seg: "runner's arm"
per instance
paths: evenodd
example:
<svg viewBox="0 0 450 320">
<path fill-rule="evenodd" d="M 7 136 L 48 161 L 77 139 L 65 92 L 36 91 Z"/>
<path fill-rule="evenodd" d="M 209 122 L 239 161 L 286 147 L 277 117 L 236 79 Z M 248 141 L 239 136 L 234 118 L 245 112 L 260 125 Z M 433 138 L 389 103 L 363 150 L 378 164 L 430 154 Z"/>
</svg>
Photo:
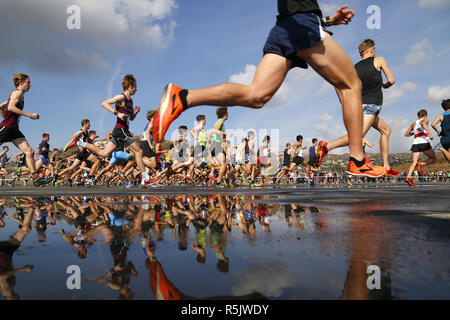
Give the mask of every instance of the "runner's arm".
<svg viewBox="0 0 450 320">
<path fill-rule="evenodd" d="M 429 134 L 430 139 L 432 140 L 434 139 L 433 135 L 432 135 L 428 125 L 429 121 L 428 118 L 426 121 L 425 119 L 421 121 L 421 124 Z"/>
<path fill-rule="evenodd" d="M 108 111 L 114 114 L 116 111 L 116 109 L 111 105 L 114 104 L 125 102 L 124 101 L 125 97 L 122 95 L 116 95 L 116 96 L 110 99 L 108 99 L 102 102 L 102 107 L 106 109 Z M 126 114 L 120 113 L 116 115 L 123 120 L 123 118 L 125 115 Z"/>
<path fill-rule="evenodd" d="M 438 129 L 437 125 L 443 121 L 443 116 L 442 114 L 440 115 L 435 119 L 431 125 L 436 132 L 437 132 L 438 136 L 442 135 L 441 134 L 440 130 Z"/>
<path fill-rule="evenodd" d="M 0 104 L 0 114 L 3 118 L 4 116 L 5 118 L 6 112 L 7 101 L 6 101 Z"/>
<path fill-rule="evenodd" d="M 408 137 L 411 136 L 414 128 L 414 123 L 412 123 L 408 129 L 407 131 L 406 131 L 404 136 Z"/>
<path fill-rule="evenodd" d="M 395 84 L 395 79 L 384 57 L 379 57 L 376 59 L 380 62 L 381 68 L 387 79 L 387 80 L 388 81 L 383 83 L 383 88 L 386 89 L 390 87 Z"/>
<path fill-rule="evenodd" d="M 19 101 L 20 93 L 18 92 L 13 92 L 11 95 L 10 101 L 8 107 L 8 111 L 24 116 L 28 117 L 31 119 L 39 119 L 39 114 L 35 113 L 31 114 L 22 110 L 21 110 L 18 108 L 16 106 Z"/>
</svg>

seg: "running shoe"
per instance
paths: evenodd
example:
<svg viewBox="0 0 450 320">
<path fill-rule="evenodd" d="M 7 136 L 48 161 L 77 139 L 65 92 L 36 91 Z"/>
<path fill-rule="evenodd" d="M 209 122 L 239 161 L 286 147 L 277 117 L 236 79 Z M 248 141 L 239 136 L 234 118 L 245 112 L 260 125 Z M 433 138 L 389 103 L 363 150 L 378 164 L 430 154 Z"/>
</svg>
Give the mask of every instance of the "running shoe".
<svg viewBox="0 0 450 320">
<path fill-rule="evenodd" d="M 79 139 L 80 138 L 76 137 L 75 138 L 68 143 L 67 143 L 63 149 L 63 152 L 65 152 L 69 149 L 73 148 L 73 147 L 77 146 L 77 143 Z"/>
<path fill-rule="evenodd" d="M 351 175 L 358 176 L 362 176 L 374 178 L 377 178 L 385 175 L 386 171 L 385 167 L 379 166 L 375 166 L 371 164 L 368 157 L 365 158 L 365 163 L 360 167 L 357 166 L 353 161 L 349 161 L 348 168 L 346 172 Z"/>
<path fill-rule="evenodd" d="M 180 93 L 183 89 L 173 84 L 168 84 L 165 88 L 161 99 L 160 104 L 154 116 L 152 132 L 153 132 L 153 137 L 157 143 L 163 141 L 165 135 L 170 125 L 182 112 L 184 108 L 182 101 L 180 97 Z"/>
<path fill-rule="evenodd" d="M 324 141 L 320 141 L 318 147 L 317 156 L 316 154 L 315 161 L 315 166 L 319 168 L 323 160 L 323 158 L 325 158 L 328 153 L 328 143 Z"/>
<path fill-rule="evenodd" d="M 399 174 L 399 172 L 398 171 L 394 171 L 392 168 L 391 166 L 389 170 L 388 171 L 387 169 L 386 176 L 398 176 Z"/>
<path fill-rule="evenodd" d="M 406 178 L 405 181 L 408 185 L 412 187 L 416 187 L 416 185 L 410 178 Z"/>
<path fill-rule="evenodd" d="M 419 163 L 421 162 L 417 162 L 417 170 L 419 175 L 422 176 L 423 174 L 423 168 L 421 164 Z"/>
</svg>

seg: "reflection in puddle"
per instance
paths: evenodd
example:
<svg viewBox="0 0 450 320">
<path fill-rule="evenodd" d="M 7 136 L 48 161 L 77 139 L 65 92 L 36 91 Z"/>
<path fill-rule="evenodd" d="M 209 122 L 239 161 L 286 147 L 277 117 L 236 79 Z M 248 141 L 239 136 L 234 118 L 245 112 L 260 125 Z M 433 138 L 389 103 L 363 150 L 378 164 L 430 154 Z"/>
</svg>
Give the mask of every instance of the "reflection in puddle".
<svg viewBox="0 0 450 320">
<path fill-rule="evenodd" d="M 420 243 L 422 225 L 408 225 L 407 233 L 414 232 L 416 249 L 427 251 L 432 263 L 418 265 L 404 244 L 411 245 L 405 237 L 399 237 L 399 221 L 392 221 L 389 216 L 366 214 L 382 210 L 389 211 L 390 207 L 356 204 L 337 207 L 320 207 L 297 204 L 271 203 L 271 198 L 260 196 L 191 196 L 174 196 L 10 198 L 0 198 L 0 282 L 1 296 L 5 299 L 262 299 L 389 299 L 400 297 L 433 297 L 448 298 L 447 285 L 446 260 L 442 258 L 443 267 L 433 258 L 438 255 L 448 256 L 448 241 L 437 245 L 429 235 L 427 242 Z M 69 265 L 78 265 L 82 271 L 81 290 L 69 290 L 65 284 L 69 275 L 66 271 Z M 367 289 L 368 265 L 378 265 L 381 269 L 381 290 Z M 413 265 L 427 278 L 411 285 L 411 269 Z M 391 284 L 394 272 L 397 283 Z"/>
</svg>

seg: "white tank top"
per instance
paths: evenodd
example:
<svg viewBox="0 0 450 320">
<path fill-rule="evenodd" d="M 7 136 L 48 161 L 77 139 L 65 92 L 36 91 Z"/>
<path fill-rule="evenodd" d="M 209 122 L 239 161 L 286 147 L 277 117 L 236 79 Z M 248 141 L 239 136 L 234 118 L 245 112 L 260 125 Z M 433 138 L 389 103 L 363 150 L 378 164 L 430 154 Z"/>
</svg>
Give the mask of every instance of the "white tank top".
<svg viewBox="0 0 450 320">
<path fill-rule="evenodd" d="M 414 140 L 413 144 L 419 144 L 430 143 L 429 135 L 428 133 L 422 125 L 420 125 L 421 118 L 415 122 L 415 126 L 413 131 L 414 135 Z"/>
</svg>

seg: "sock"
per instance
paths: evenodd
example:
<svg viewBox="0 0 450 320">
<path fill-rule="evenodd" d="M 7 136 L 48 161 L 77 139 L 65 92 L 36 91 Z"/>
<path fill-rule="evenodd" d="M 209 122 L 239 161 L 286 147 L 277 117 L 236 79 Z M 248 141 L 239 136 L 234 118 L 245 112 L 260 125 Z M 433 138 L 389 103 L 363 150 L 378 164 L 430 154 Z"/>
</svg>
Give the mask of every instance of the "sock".
<svg viewBox="0 0 450 320">
<path fill-rule="evenodd" d="M 359 167 L 360 167 L 364 165 L 365 163 L 365 159 L 364 159 L 361 161 L 354 159 L 356 158 L 350 157 L 350 159 L 349 160 L 354 162 L 358 168 Z"/>
<path fill-rule="evenodd" d="M 183 105 L 183 110 L 185 110 L 189 108 L 187 104 L 187 98 L 188 90 L 184 89 L 180 91 L 179 94 L 180 99 Z"/>
</svg>

